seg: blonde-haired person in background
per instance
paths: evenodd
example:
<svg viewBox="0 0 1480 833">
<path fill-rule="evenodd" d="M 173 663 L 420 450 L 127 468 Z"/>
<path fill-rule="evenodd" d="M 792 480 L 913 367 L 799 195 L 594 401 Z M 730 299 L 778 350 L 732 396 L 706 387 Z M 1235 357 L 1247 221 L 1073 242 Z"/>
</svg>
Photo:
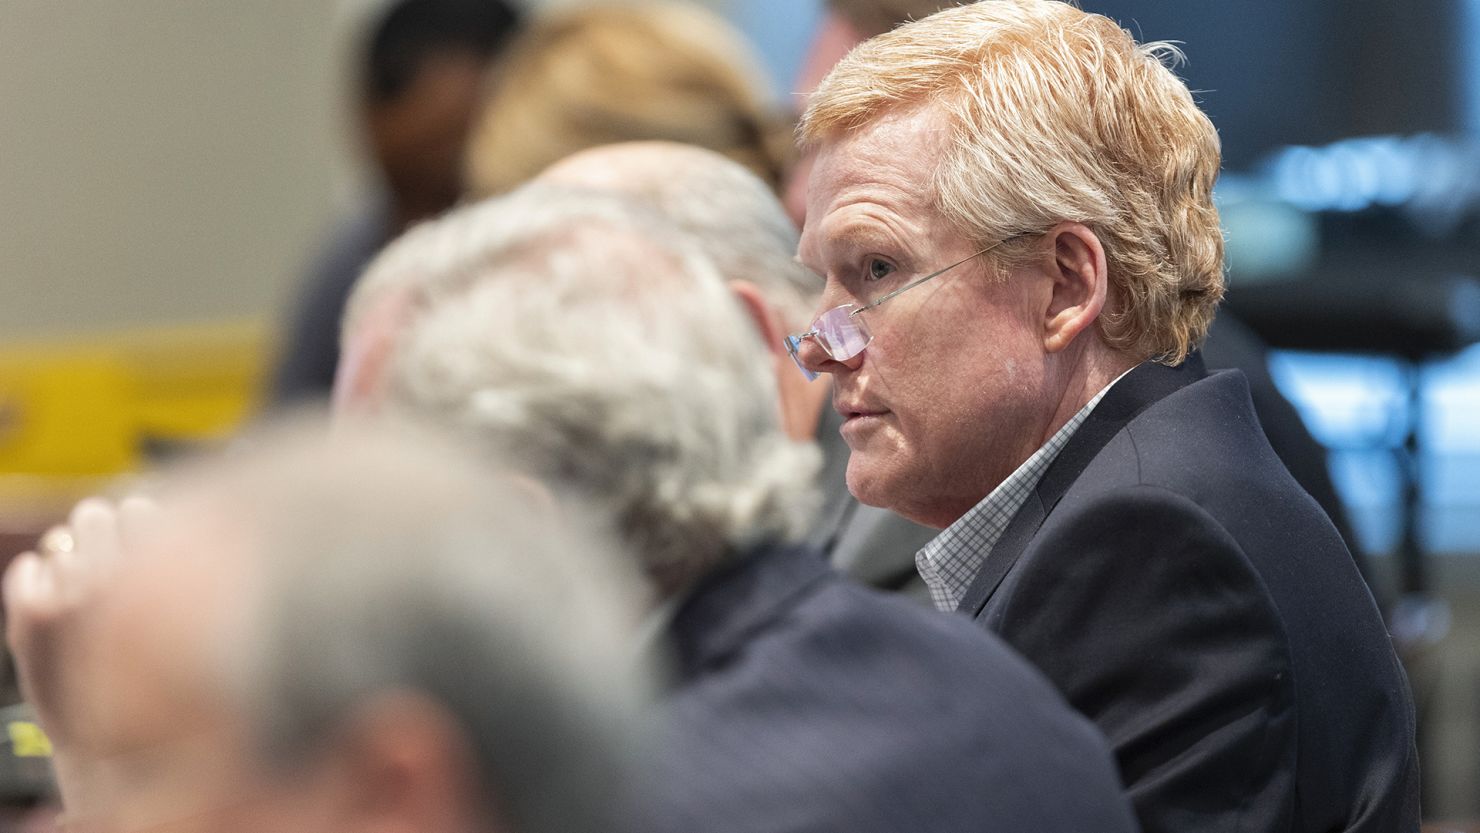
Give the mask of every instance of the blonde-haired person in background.
<svg viewBox="0 0 1480 833">
<path fill-rule="evenodd" d="M 474 194 L 501 194 L 528 180 L 551 164 L 581 149 L 623 141 L 664 140 L 695 145 L 719 152 L 747 167 L 775 190 L 779 188 L 792 153 L 789 127 L 767 100 L 763 78 L 748 43 L 725 20 L 695 5 L 654 1 L 632 5 L 597 6 L 553 12 L 534 21 L 493 72 L 483 112 L 474 129 L 467 160 L 468 181 Z"/>
<path fill-rule="evenodd" d="M 1211 195 L 1221 156 L 1215 130 L 1165 63 L 1176 51 L 1165 44 L 1140 45 L 1116 23 L 1055 0 L 985 0 L 938 13 L 865 42 L 842 60 L 811 96 L 801 131 L 817 153 L 807 192 L 801 259 L 827 281 L 816 323 L 789 339 L 805 372 L 830 374 L 850 456 L 846 481 L 857 497 L 944 531 L 916 555 L 937 607 L 973 617 L 1032 660 L 1109 737 L 1143 826 L 1147 831 L 1413 831 L 1419 824 L 1412 699 L 1379 614 L 1335 528 L 1269 449 L 1238 371 L 1207 374 L 1194 354 L 1223 292 L 1222 239 Z"/>
</svg>

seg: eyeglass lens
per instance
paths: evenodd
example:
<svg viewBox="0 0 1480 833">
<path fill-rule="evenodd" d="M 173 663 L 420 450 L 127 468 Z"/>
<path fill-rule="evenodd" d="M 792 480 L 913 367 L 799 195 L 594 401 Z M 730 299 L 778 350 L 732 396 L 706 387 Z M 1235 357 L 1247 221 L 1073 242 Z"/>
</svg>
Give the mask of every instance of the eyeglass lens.
<svg viewBox="0 0 1480 833">
<path fill-rule="evenodd" d="M 862 317 L 853 315 L 854 305 L 844 305 L 825 312 L 814 321 L 812 330 L 806 334 L 787 336 L 785 342 L 791 357 L 809 381 L 818 375 L 806 367 L 799 353 L 803 339 L 810 337 L 835 361 L 845 361 L 859 354 L 872 341 L 872 335 Z"/>
<path fill-rule="evenodd" d="M 830 310 L 819 316 L 814 323 L 815 338 L 834 361 L 845 361 L 858 355 L 871 342 L 872 336 L 861 316 L 853 315 L 854 307 L 850 305 L 844 305 Z"/>
</svg>

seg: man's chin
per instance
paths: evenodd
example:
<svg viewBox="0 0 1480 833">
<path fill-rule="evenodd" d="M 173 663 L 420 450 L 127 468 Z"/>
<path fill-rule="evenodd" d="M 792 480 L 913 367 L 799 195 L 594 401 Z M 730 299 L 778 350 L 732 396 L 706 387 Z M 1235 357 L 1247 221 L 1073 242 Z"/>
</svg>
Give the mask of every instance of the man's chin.
<svg viewBox="0 0 1480 833">
<path fill-rule="evenodd" d="M 937 529 L 946 527 L 953 519 L 943 520 L 928 491 L 929 482 L 910 477 L 910 472 L 890 467 L 870 465 L 874 462 L 868 455 L 855 453 L 850 459 L 846 474 L 846 484 L 851 494 L 862 504 L 888 510 L 916 524 Z"/>
<path fill-rule="evenodd" d="M 846 484 L 851 494 L 861 503 L 871 506 L 888 509 L 893 507 L 899 494 L 893 486 L 897 482 L 897 478 L 885 468 L 875 464 L 871 454 L 855 451 L 850 457 L 846 473 Z"/>
</svg>

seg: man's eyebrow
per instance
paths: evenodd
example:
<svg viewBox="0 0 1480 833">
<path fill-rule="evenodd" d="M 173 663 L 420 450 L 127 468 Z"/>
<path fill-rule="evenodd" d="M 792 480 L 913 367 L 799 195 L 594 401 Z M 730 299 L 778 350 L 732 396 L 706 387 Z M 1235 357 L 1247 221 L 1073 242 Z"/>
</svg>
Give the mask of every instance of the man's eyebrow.
<svg viewBox="0 0 1480 833">
<path fill-rule="evenodd" d="M 840 255 L 852 258 L 861 250 L 870 251 L 899 248 L 903 245 L 888 227 L 863 219 L 854 219 L 846 222 L 835 230 L 829 229 L 828 240 L 829 256 L 822 259 L 823 272 L 814 268 L 802 257 L 800 249 L 793 259 L 810 272 L 825 281 L 828 261 Z M 815 249 L 811 254 L 820 254 Z"/>
<path fill-rule="evenodd" d="M 856 248 L 873 248 L 894 245 L 896 241 L 893 235 L 879 225 L 862 221 L 854 221 L 843 226 L 830 236 L 832 244 L 841 244 Z"/>
</svg>

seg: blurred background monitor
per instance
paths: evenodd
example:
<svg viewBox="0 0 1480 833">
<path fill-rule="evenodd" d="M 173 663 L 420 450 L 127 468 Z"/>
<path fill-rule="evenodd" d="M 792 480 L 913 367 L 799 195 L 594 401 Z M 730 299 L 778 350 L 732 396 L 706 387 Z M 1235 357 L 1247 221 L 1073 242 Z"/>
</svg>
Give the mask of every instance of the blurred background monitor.
<svg viewBox="0 0 1480 833">
<path fill-rule="evenodd" d="M 1468 87 L 1463 61 L 1471 0 L 1246 0 L 1234 3 L 1199 0 L 1084 0 L 1082 7 L 1115 18 L 1143 40 L 1171 40 L 1182 44 L 1190 60 L 1179 70 L 1217 126 L 1223 141 L 1225 164 L 1231 170 L 1248 170 L 1270 153 L 1288 145 L 1321 145 L 1360 135 L 1462 131 L 1470 121 L 1466 112 Z"/>
</svg>

